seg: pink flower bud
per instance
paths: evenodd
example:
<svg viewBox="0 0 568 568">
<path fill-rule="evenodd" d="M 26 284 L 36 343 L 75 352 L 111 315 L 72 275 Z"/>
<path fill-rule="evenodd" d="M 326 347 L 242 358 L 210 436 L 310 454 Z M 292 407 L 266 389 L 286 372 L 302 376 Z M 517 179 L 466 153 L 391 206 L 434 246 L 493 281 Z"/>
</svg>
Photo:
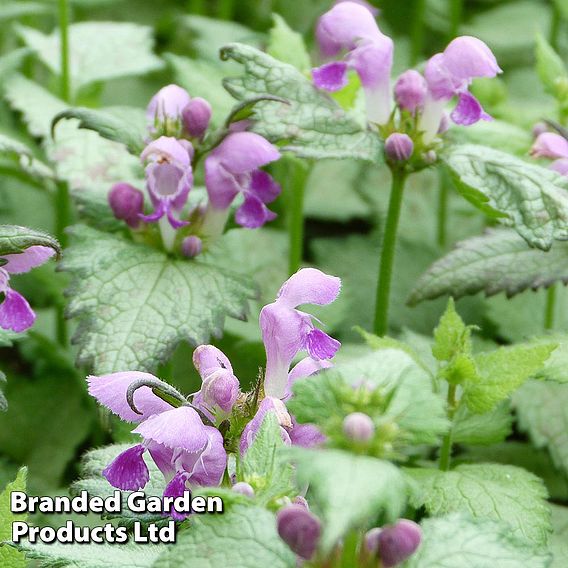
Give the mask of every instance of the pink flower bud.
<svg viewBox="0 0 568 568">
<path fill-rule="evenodd" d="M 231 371 L 227 369 L 220 368 L 206 377 L 203 381 L 201 392 L 203 401 L 210 409 L 219 409 L 226 413 L 230 413 L 238 397 L 239 391 L 239 381 Z"/>
<path fill-rule="evenodd" d="M 394 525 L 384 527 L 378 536 L 378 552 L 383 568 L 391 568 L 403 562 L 413 554 L 419 547 L 421 540 L 421 529 L 419 525 L 410 520 L 402 519 Z"/>
<path fill-rule="evenodd" d="M 141 191 L 126 183 L 117 183 L 111 189 L 108 195 L 108 201 L 114 215 L 117 219 L 124 220 L 130 227 L 135 228 L 140 224 L 140 220 L 139 215 L 143 213 L 144 200 L 144 196 Z"/>
<path fill-rule="evenodd" d="M 255 494 L 253 487 L 249 484 L 245 482 L 238 482 L 232 486 L 232 491 L 252 498 Z"/>
<path fill-rule="evenodd" d="M 304 559 L 309 560 L 315 554 L 319 541 L 321 533 L 321 524 L 318 518 L 300 505 L 295 504 L 291 504 L 282 508 L 277 514 L 277 529 L 280 536 L 297 555 Z"/>
<path fill-rule="evenodd" d="M 372 420 L 368 415 L 361 412 L 355 412 L 346 416 L 343 422 L 343 431 L 347 438 L 359 442 L 367 442 L 373 437 L 375 430 L 375 426 Z"/>
<path fill-rule="evenodd" d="M 427 92 L 427 84 L 425 78 L 417 71 L 413 70 L 409 70 L 400 75 L 396 83 L 394 90 L 396 100 L 400 108 L 413 112 L 417 109 L 423 106 Z"/>
<path fill-rule="evenodd" d="M 204 135 L 209 125 L 212 113 L 212 108 L 208 101 L 200 97 L 196 97 L 191 100 L 184 108 L 182 112 L 182 118 L 184 127 L 186 131 L 191 137 L 200 138 Z"/>
<path fill-rule="evenodd" d="M 543 122 L 538 122 L 533 125 L 532 132 L 534 139 L 538 138 L 539 135 L 544 133 L 548 131 L 548 129 L 547 125 Z"/>
<path fill-rule="evenodd" d="M 394 162 L 406 161 L 410 158 L 413 152 L 414 146 L 412 139 L 408 135 L 400 133 L 393 133 L 385 140 L 385 152 L 388 159 Z"/>
<path fill-rule="evenodd" d="M 202 249 L 202 241 L 199 237 L 195 236 L 187 236 L 182 242 L 182 251 L 183 255 L 189 258 L 193 258 L 197 256 L 201 253 Z"/>
</svg>

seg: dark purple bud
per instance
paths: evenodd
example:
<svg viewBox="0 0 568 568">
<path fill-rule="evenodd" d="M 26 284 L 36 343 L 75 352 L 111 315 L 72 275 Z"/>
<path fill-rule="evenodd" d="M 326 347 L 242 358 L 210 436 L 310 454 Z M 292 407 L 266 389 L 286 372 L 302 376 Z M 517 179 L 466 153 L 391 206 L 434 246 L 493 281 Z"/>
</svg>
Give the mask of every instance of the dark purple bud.
<svg viewBox="0 0 568 568">
<path fill-rule="evenodd" d="M 412 139 L 408 135 L 400 133 L 393 133 L 385 140 L 385 152 L 387 157 L 390 161 L 397 162 L 405 161 L 409 159 L 413 152 L 414 146 Z"/>
<path fill-rule="evenodd" d="M 421 529 L 419 525 L 410 520 L 402 519 L 394 525 L 384 527 L 378 536 L 378 552 L 383 568 L 391 568 L 401 563 L 411 556 L 419 547 L 421 540 Z"/>
<path fill-rule="evenodd" d="M 369 554 L 373 556 L 377 556 L 378 554 L 380 538 L 379 538 L 382 531 L 381 527 L 376 527 L 366 532 L 364 539 L 364 543 L 365 549 Z"/>
<path fill-rule="evenodd" d="M 371 418 L 366 414 L 359 412 L 355 412 L 346 416 L 343 422 L 343 433 L 351 440 L 359 442 L 367 442 L 373 437 L 375 430 L 375 426 Z"/>
<path fill-rule="evenodd" d="M 232 488 L 232 491 L 252 498 L 255 494 L 253 487 L 249 484 L 245 482 L 239 482 L 235 484 L 234 484 Z"/>
<path fill-rule="evenodd" d="M 319 541 L 321 533 L 321 524 L 318 518 L 303 507 L 303 506 L 296 504 L 290 504 L 279 510 L 277 514 L 277 528 L 280 536 L 297 555 L 304 559 L 308 560 L 312 558 L 316 551 Z"/>
<path fill-rule="evenodd" d="M 212 113 L 211 106 L 205 99 L 198 97 L 192 99 L 184 108 L 182 112 L 182 118 L 184 127 L 186 131 L 191 137 L 200 138 L 202 137 L 208 128 Z"/>
<path fill-rule="evenodd" d="M 417 109 L 422 107 L 426 98 L 427 90 L 427 84 L 425 79 L 418 71 L 412 70 L 408 70 L 399 76 L 394 88 L 395 98 L 400 108 L 408 111 L 413 112 Z"/>
<path fill-rule="evenodd" d="M 130 227 L 135 228 L 139 226 L 140 222 L 139 215 L 143 213 L 144 201 L 144 196 L 141 191 L 126 183 L 117 183 L 111 189 L 108 195 L 108 201 L 114 215 L 117 219 L 124 220 Z"/>
<path fill-rule="evenodd" d="M 193 258 L 197 256 L 201 253 L 202 249 L 202 241 L 199 237 L 195 236 L 187 236 L 182 242 L 182 251 L 183 255 L 189 258 Z"/>
</svg>

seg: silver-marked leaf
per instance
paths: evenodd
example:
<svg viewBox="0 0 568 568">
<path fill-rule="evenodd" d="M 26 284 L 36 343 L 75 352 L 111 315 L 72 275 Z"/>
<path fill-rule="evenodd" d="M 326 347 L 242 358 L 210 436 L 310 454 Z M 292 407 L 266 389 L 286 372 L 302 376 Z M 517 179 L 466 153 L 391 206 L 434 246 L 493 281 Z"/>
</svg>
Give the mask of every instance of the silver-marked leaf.
<svg viewBox="0 0 568 568">
<path fill-rule="evenodd" d="M 457 243 L 454 249 L 431 265 L 425 273 L 421 275 L 408 299 L 409 305 L 415 305 L 421 301 L 434 299 L 448 294 L 456 299 L 483 291 L 488 297 L 504 291 L 509 298 L 529 288 L 535 290 L 541 287 L 546 287 L 557 281 L 568 283 L 568 242 L 556 242 L 548 252 L 529 247 L 524 239 L 511 229 L 489 230 L 485 235 L 473 237 Z"/>
<path fill-rule="evenodd" d="M 49 234 L 29 228 L 12 225 L 0 225 L 0 257 L 10 254 L 18 254 L 23 252 L 29 247 L 38 245 L 52 248 L 58 256 L 61 251 L 60 246 L 57 240 Z"/>
<path fill-rule="evenodd" d="M 565 568 L 568 564 L 568 508 L 555 505 L 551 505 L 552 513 L 552 520 L 554 532 L 550 540 L 550 547 L 554 560 L 550 568 Z"/>
<path fill-rule="evenodd" d="M 297 469 L 297 479 L 300 486 L 309 486 L 311 496 L 321 513 L 324 529 L 319 547 L 327 553 L 350 528 L 365 527 L 368 521 L 383 513 L 388 522 L 394 521 L 402 512 L 406 502 L 407 484 L 401 470 L 388 461 L 338 450 L 309 450 L 294 448 L 290 452 Z"/>
<path fill-rule="evenodd" d="M 243 318 L 247 312 L 247 300 L 255 296 L 255 289 L 250 279 L 209 263 L 207 259 L 194 261 L 172 259 L 162 252 L 112 234 L 107 234 L 85 226 L 77 226 L 72 230 L 73 244 L 67 249 L 62 268 L 73 276 L 69 294 L 68 314 L 81 320 L 75 339 L 79 346 L 78 360 L 82 364 L 92 365 L 98 374 L 130 369 L 151 370 L 169 357 L 177 345 L 184 340 L 196 344 L 205 343 L 211 335 L 220 335 L 225 316 Z"/>
<path fill-rule="evenodd" d="M 460 465 L 451 471 L 441 471 L 434 469 L 408 469 L 407 473 L 419 484 L 412 502 L 415 507 L 425 506 L 429 514 L 436 516 L 457 512 L 466 512 L 481 520 L 491 519 L 509 524 L 513 533 L 517 538 L 527 540 L 538 546 L 545 545 L 551 530 L 550 513 L 546 500 L 547 492 L 541 479 L 523 469 L 512 466 L 496 464 L 473 464 L 471 465 Z"/>
<path fill-rule="evenodd" d="M 190 528 L 178 534 L 176 545 L 172 547 L 161 555 L 151 568 L 257 568 L 261 567 L 280 568 L 296 568 L 296 557 L 284 542 L 278 536 L 274 514 L 260 507 L 236 504 L 221 515 L 196 515 Z"/>
<path fill-rule="evenodd" d="M 50 180 L 54 178 L 54 173 L 51 168 L 33 155 L 33 151 L 23 143 L 0 133 L 0 154 L 14 160 L 16 167 L 27 173 L 31 177 L 40 180 Z"/>
<path fill-rule="evenodd" d="M 109 107 L 102 109 L 92 109 L 81 107 L 74 107 L 57 114 L 53 120 L 52 127 L 53 132 L 59 120 L 74 118 L 79 119 L 79 128 L 93 130 L 106 139 L 124 144 L 132 154 L 139 155 L 145 146 L 144 140 L 147 134 L 145 111 L 132 107 Z"/>
<path fill-rule="evenodd" d="M 274 142 L 282 143 L 284 149 L 306 158 L 355 158 L 368 161 L 379 162 L 381 154 L 379 138 L 346 112 L 326 94 L 316 88 L 308 78 L 293 66 L 282 62 L 250 46 L 235 43 L 225 46 L 221 51 L 222 60 L 232 59 L 245 66 L 243 75 L 225 80 L 226 89 L 240 102 L 268 95 L 284 98 L 288 104 L 277 101 L 260 101 L 254 107 L 255 131 Z"/>
<path fill-rule="evenodd" d="M 475 519 L 465 514 L 455 513 L 444 517 L 424 520 L 422 524 L 423 532 L 423 541 L 419 549 L 405 564 L 405 568 L 546 568 L 550 565 L 550 555 L 536 549 L 513 535 L 507 524 L 491 521 L 487 519 Z"/>
<path fill-rule="evenodd" d="M 518 390 L 513 397 L 513 404 L 516 410 L 520 429 L 528 433 L 534 445 L 538 448 L 547 448 L 556 466 L 568 474 L 568 384 L 557 384 L 549 382 L 529 381 Z"/>
<path fill-rule="evenodd" d="M 473 145 L 460 145 L 452 148 L 442 156 L 453 176 L 458 191 L 475 206 L 494 217 L 500 218 L 501 222 L 512 227 L 532 246 L 545 250 L 550 249 L 554 240 L 568 240 L 568 179 L 549 169 L 530 163 L 504 152 L 483 146 Z"/>
<path fill-rule="evenodd" d="M 152 53 L 153 43 L 152 28 L 131 23 L 107 22 L 81 22 L 70 26 L 69 31 L 71 84 L 74 91 L 93 82 L 133 75 L 138 75 L 159 69 L 163 65 L 160 59 Z M 42 62 L 54 73 L 60 74 L 60 38 L 58 29 L 48 36 L 35 29 L 19 25 L 18 32 L 28 47 L 33 49 Z"/>
</svg>

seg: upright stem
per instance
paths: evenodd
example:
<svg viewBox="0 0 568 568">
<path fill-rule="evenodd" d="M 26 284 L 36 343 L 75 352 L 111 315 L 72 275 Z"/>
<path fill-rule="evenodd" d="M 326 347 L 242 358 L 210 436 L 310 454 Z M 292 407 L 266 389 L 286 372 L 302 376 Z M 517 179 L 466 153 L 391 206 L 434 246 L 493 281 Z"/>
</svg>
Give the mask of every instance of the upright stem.
<svg viewBox="0 0 568 568">
<path fill-rule="evenodd" d="M 442 471 L 448 471 L 450 467 L 452 448 L 452 425 L 450 425 L 450 429 L 444 438 L 440 454 L 439 463 L 439 469 Z M 456 401 L 455 397 L 456 393 L 456 385 L 449 385 L 447 398 L 448 416 L 449 420 L 453 420 L 456 408 Z"/>
<path fill-rule="evenodd" d="M 390 294 L 396 243 L 397 232 L 401 209 L 406 173 L 398 169 L 392 169 L 392 183 L 387 216 L 382 244 L 376 298 L 374 328 L 374 333 L 381 337 L 388 332 L 388 318 Z"/>
<path fill-rule="evenodd" d="M 414 0 L 414 4 L 412 14 L 411 39 L 411 63 L 414 65 L 419 61 L 423 50 L 425 13 L 426 5 L 426 0 Z"/>
<path fill-rule="evenodd" d="M 443 165 L 439 170 L 438 204 L 437 215 L 437 243 L 441 248 L 445 248 L 447 240 L 447 213 L 448 205 L 449 185 L 448 174 Z"/>
<path fill-rule="evenodd" d="M 558 51 L 558 41 L 560 29 L 562 21 L 562 16 L 560 10 L 556 1 L 552 0 L 552 18 L 550 28 L 549 42 L 552 48 Z"/>
<path fill-rule="evenodd" d="M 218 10 L 217 17 L 220 19 L 228 20 L 232 19 L 233 15 L 233 8 L 234 10 L 233 0 L 218 0 Z"/>
<path fill-rule="evenodd" d="M 59 0 L 59 17 L 60 39 L 60 56 L 61 78 L 61 96 L 64 101 L 70 102 L 71 92 L 71 84 L 69 64 L 69 6 L 67 0 Z"/>
<path fill-rule="evenodd" d="M 545 311 L 545 315 L 544 326 L 545 330 L 550 330 L 554 328 L 555 312 L 557 286 L 553 284 L 548 288 L 547 293 Z"/>
<path fill-rule="evenodd" d="M 309 169 L 305 163 L 295 159 L 290 161 L 288 171 L 289 186 L 288 191 L 289 198 L 288 207 L 289 254 L 289 273 L 294 274 L 300 267 L 303 259 L 304 237 L 304 201 L 305 187 L 309 173 Z"/>
<path fill-rule="evenodd" d="M 206 13 L 206 9 L 205 0 L 188 0 L 187 9 L 190 14 L 198 15 L 202 15 Z"/>
<path fill-rule="evenodd" d="M 450 29 L 449 38 L 450 40 L 454 38 L 458 35 L 460 27 L 463 11 L 463 0 L 450 0 Z"/>
</svg>

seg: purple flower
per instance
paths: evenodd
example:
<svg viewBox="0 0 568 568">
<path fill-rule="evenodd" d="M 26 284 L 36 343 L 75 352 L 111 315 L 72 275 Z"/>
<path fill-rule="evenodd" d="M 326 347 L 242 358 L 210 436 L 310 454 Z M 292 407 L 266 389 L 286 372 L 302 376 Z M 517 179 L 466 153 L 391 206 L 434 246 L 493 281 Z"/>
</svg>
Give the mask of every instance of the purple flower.
<svg viewBox="0 0 568 568">
<path fill-rule="evenodd" d="M 193 183 L 193 176 L 191 164 L 193 149 L 190 143 L 186 141 L 179 141 L 172 137 L 163 136 L 149 144 L 141 154 L 142 162 L 148 161 L 146 172 L 147 187 L 155 211 L 150 215 L 140 217 L 146 222 L 155 222 L 166 216 L 171 226 L 176 229 L 188 224 L 184 221 L 180 221 L 174 213 L 181 211 L 187 201 L 188 195 Z"/>
<path fill-rule="evenodd" d="M 194 399 L 194 403 L 211 413 L 215 414 L 219 413 L 224 417 L 230 413 L 240 393 L 239 382 L 233 372 L 229 361 L 221 351 L 212 345 L 201 345 L 194 350 L 193 358 L 194 366 L 198 371 L 203 381 L 201 389 Z"/>
<path fill-rule="evenodd" d="M 539 135 L 533 144 L 531 151 L 531 155 L 537 158 L 541 157 L 554 159 L 549 168 L 564 176 L 568 175 L 568 142 L 565 138 L 558 134 L 550 132 L 544 132 Z"/>
<path fill-rule="evenodd" d="M 385 141 L 385 154 L 388 159 L 393 162 L 400 162 L 407 161 L 412 155 L 414 148 L 414 144 L 411 138 L 407 134 L 395 132 L 387 137 Z"/>
<path fill-rule="evenodd" d="M 280 154 L 276 147 L 259 135 L 251 132 L 236 132 L 228 135 L 208 156 L 205 161 L 205 180 L 212 211 L 207 213 L 226 215 L 229 207 L 239 192 L 243 195 L 244 201 L 237 211 L 235 218 L 236 222 L 245 228 L 258 228 L 277 216 L 264 205 L 273 202 L 280 193 L 281 189 L 271 176 L 259 168 L 280 158 Z"/>
<path fill-rule="evenodd" d="M 410 69 L 400 75 L 394 87 L 395 98 L 397 103 L 401 109 L 406 110 L 413 113 L 424 105 L 427 93 L 427 83 L 423 76 L 418 71 Z"/>
<path fill-rule="evenodd" d="M 182 253 L 185 257 L 189 258 L 193 258 L 199 255 L 202 251 L 202 241 L 198 236 L 192 235 L 185 238 L 182 242 Z"/>
<path fill-rule="evenodd" d="M 202 138 L 208 128 L 212 113 L 212 108 L 208 101 L 199 97 L 197 97 L 192 99 L 183 109 L 182 114 L 182 118 L 185 131 L 192 137 L 197 138 Z"/>
<path fill-rule="evenodd" d="M 232 491 L 246 496 L 252 498 L 255 494 L 253 487 L 249 483 L 243 482 L 236 482 L 232 487 Z"/>
<path fill-rule="evenodd" d="M 412 555 L 418 548 L 421 542 L 422 534 L 420 526 L 413 521 L 402 519 L 395 524 L 395 525 L 384 527 L 378 535 L 378 552 L 383 568 L 391 568 L 400 564 Z"/>
<path fill-rule="evenodd" d="M 24 273 L 44 263 L 56 253 L 53 248 L 45 246 L 35 245 L 28 248 L 21 253 L 4 255 L 0 260 L 0 297 L 0 328 L 20 332 L 27 330 L 33 325 L 36 317 L 27 300 L 20 294 L 10 287 L 10 274 L 17 274 Z"/>
<path fill-rule="evenodd" d="M 293 552 L 303 559 L 307 560 L 311 559 L 316 552 L 321 534 L 321 524 L 318 518 L 304 507 L 298 504 L 290 504 L 279 510 L 277 514 L 277 529 L 280 537 L 286 542 Z"/>
<path fill-rule="evenodd" d="M 114 215 L 118 219 L 123 220 L 132 228 L 137 228 L 140 224 L 140 217 L 143 213 L 144 205 L 144 196 L 142 192 L 127 183 L 117 183 L 111 189 L 108 196 L 109 204 Z"/>
<path fill-rule="evenodd" d="M 347 71 L 350 67 L 359 75 L 366 97 L 367 116 L 370 122 L 381 124 L 387 123 L 391 112 L 390 93 L 390 76 L 393 59 L 393 41 L 381 32 L 368 8 L 357 2 L 344 1 L 337 4 L 320 18 L 316 30 L 316 34 L 322 53 L 327 56 L 337 56 L 343 51 L 348 52 L 343 60 L 329 63 L 313 70 L 313 77 L 316 87 L 330 91 L 338 91 L 347 84 Z"/>
<path fill-rule="evenodd" d="M 288 433 L 292 445 L 307 448 L 312 448 L 317 447 L 326 442 L 327 438 L 315 425 L 310 423 L 302 424 L 297 423 L 295 417 L 291 415 L 292 421 L 292 426 Z"/>
<path fill-rule="evenodd" d="M 261 427 L 267 413 L 274 413 L 280 425 L 280 432 L 282 440 L 286 445 L 292 445 L 288 431 L 292 426 L 292 420 L 283 402 L 277 398 L 268 396 L 262 400 L 254 417 L 245 427 L 241 435 L 240 444 L 240 454 L 244 455 L 255 439 Z"/>
<path fill-rule="evenodd" d="M 177 132 L 181 123 L 183 109 L 190 103 L 191 98 L 186 90 L 174 84 L 170 84 L 157 92 L 153 97 L 148 105 L 146 113 L 149 126 L 151 132 L 168 132 L 171 130 Z"/>
<path fill-rule="evenodd" d="M 331 359 L 340 346 L 339 342 L 314 326 L 310 315 L 297 309 L 300 304 L 312 304 L 325 305 L 334 301 L 339 293 L 341 285 L 340 278 L 327 275 L 317 269 L 308 268 L 300 270 L 286 281 L 280 289 L 276 301 L 264 307 L 260 314 L 260 324 L 267 357 L 266 372 L 264 386 L 266 395 L 283 399 L 286 393 L 290 365 L 295 356 L 302 350 L 306 350 L 312 359 L 318 361 Z"/>
<path fill-rule="evenodd" d="M 445 104 L 455 96 L 459 97 L 457 106 L 451 114 L 451 118 L 456 124 L 470 125 L 480 120 L 491 120 L 490 116 L 484 112 L 480 102 L 467 90 L 473 78 L 482 77 L 495 77 L 501 71 L 493 54 L 487 45 L 479 39 L 469 36 L 460 36 L 452 41 L 443 52 L 435 55 L 428 61 L 425 70 L 425 76 L 428 87 L 428 93 L 420 123 L 421 129 L 424 133 L 424 140 L 429 143 L 438 132 Z"/>
</svg>

